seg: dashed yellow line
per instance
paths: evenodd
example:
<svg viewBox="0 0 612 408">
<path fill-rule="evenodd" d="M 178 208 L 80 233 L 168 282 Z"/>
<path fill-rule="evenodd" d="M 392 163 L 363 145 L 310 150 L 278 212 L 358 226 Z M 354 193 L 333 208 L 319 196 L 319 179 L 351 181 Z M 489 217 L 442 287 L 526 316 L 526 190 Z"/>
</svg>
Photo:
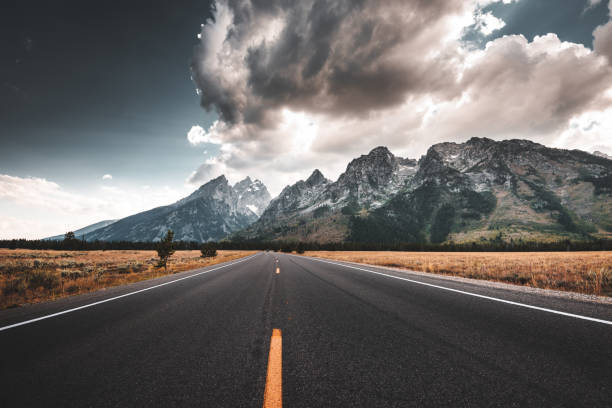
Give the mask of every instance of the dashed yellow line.
<svg viewBox="0 0 612 408">
<path fill-rule="evenodd" d="M 263 408 L 282 408 L 282 337 L 280 329 L 273 329 L 270 345 L 270 350 L 268 363 L 266 384 L 265 388 Z"/>
</svg>

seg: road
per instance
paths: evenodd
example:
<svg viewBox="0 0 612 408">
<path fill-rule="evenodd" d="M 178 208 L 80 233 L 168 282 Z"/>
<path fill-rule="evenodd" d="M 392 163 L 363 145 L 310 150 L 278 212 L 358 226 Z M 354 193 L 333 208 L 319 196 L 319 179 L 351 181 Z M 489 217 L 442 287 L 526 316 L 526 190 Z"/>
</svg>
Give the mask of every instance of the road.
<svg viewBox="0 0 612 408">
<path fill-rule="evenodd" d="M 274 328 L 278 336 L 272 347 L 282 365 L 279 397 L 285 407 L 510 407 L 611 407 L 612 398 L 612 306 L 538 295 L 370 267 L 359 267 L 281 253 L 260 253 L 242 260 L 80 296 L 0 312 L 0 388 L 0 407 L 112 407 L 139 406 L 262 407 L 269 375 L 268 360 L 272 362 L 271 337 Z"/>
</svg>

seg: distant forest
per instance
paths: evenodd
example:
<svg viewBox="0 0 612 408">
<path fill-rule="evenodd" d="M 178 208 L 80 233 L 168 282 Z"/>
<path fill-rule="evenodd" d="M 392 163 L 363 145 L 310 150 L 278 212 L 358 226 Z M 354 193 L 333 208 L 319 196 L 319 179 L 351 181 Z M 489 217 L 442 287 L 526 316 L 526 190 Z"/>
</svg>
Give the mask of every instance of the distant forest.
<svg viewBox="0 0 612 408">
<path fill-rule="evenodd" d="M 552 242 L 521 241 L 507 242 L 488 241 L 468 243 L 443 243 L 439 244 L 429 243 L 402 242 L 394 243 L 370 243 L 348 242 L 330 243 L 275 241 L 226 241 L 202 243 L 196 242 L 175 241 L 172 246 L 177 250 L 199 250 L 204 246 L 221 250 L 269 250 L 287 252 L 298 252 L 322 250 L 333 251 L 441 251 L 453 252 L 470 251 L 477 252 L 502 251 L 589 251 L 612 250 L 612 239 L 600 239 L 588 241 L 573 241 L 567 240 Z M 0 248 L 19 249 L 52 250 L 155 250 L 159 244 L 158 242 L 100 241 L 86 241 L 72 238 L 61 240 L 28 240 L 24 239 L 0 240 Z"/>
</svg>

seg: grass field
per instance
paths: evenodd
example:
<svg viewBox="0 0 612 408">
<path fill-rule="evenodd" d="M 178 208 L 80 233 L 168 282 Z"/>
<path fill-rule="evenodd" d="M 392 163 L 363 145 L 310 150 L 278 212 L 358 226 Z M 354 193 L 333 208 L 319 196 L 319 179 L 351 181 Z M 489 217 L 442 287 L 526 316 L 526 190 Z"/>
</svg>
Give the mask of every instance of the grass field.
<svg viewBox="0 0 612 408">
<path fill-rule="evenodd" d="M 503 282 L 546 289 L 551 289 L 607 296 L 612 296 L 612 251 L 587 252 L 506 252 L 502 253 L 488 252 L 376 252 L 340 251 L 336 252 L 320 251 L 306 251 L 306 255 L 337 260 L 400 268 L 418 271 Z"/>
<path fill-rule="evenodd" d="M 128 250 L 106 251 L 64 251 L 42 250 L 20 250 L 0 249 L 0 309 L 27 303 L 33 303 L 96 290 L 107 287 L 116 286 L 237 259 L 251 254 L 256 251 L 219 251 L 215 258 L 200 258 L 200 251 L 178 251 L 170 258 L 167 271 L 155 267 L 157 260 L 156 251 L 140 251 Z"/>
</svg>

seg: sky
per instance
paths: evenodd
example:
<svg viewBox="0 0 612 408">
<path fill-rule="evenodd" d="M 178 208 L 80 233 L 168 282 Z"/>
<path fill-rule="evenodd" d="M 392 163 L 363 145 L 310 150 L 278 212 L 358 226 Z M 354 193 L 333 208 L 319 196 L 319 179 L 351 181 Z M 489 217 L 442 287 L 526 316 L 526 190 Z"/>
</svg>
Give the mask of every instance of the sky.
<svg viewBox="0 0 612 408">
<path fill-rule="evenodd" d="M 140 1 L 109 5 L 95 2 L 23 0 L 3 2 L 0 47 L 0 238 L 38 238 L 62 233 L 105 219 L 115 219 L 178 200 L 212 178 L 224 173 L 233 183 L 247 176 L 262 179 L 273 195 L 319 168 L 329 179 L 336 179 L 351 159 L 383 144 L 402 157 L 419 158 L 434 142 L 462 142 L 474 136 L 496 139 L 524 138 L 555 147 L 612 153 L 612 27 L 608 0 L 385 0 L 296 0 Z"/>
</svg>

